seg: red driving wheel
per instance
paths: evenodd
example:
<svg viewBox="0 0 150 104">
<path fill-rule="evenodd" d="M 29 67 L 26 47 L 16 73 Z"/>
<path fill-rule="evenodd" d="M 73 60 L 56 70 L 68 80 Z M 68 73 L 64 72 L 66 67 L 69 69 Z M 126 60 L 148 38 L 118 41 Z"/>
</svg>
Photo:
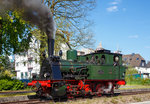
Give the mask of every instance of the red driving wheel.
<svg viewBox="0 0 150 104">
<path fill-rule="evenodd" d="M 97 96 L 100 96 L 98 97 L 102 96 L 101 92 L 102 94 L 101 85 L 102 84 L 97 84 L 96 88 Z"/>
</svg>

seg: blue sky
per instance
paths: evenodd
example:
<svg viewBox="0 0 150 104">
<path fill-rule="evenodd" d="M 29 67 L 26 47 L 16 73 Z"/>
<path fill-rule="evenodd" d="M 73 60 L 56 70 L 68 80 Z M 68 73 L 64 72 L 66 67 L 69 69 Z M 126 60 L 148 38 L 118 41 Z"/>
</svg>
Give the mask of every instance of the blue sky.
<svg viewBox="0 0 150 104">
<path fill-rule="evenodd" d="M 103 48 L 109 49 L 113 51 L 117 50 L 118 47 L 122 52 L 122 54 L 124 54 L 139 53 L 146 60 L 150 60 L 150 0 L 97 0 L 96 7 L 91 13 L 90 11 L 90 19 L 94 22 L 93 27 L 92 29 L 95 35 L 94 37 L 95 41 L 96 39 L 95 48 L 101 41 Z"/>
</svg>

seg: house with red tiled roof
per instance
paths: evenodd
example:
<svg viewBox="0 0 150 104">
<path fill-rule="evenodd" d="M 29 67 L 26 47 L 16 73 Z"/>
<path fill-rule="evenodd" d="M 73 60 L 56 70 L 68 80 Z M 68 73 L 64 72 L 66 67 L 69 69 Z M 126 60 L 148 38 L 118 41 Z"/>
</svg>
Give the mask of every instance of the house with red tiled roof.
<svg viewBox="0 0 150 104">
<path fill-rule="evenodd" d="M 149 61 L 146 65 L 146 62 L 144 58 L 139 54 L 131 53 L 133 54 L 123 55 L 123 59 L 122 57 L 124 65 L 134 67 L 138 72 L 138 73 L 143 75 L 143 78 L 150 78 L 150 63 Z"/>
<path fill-rule="evenodd" d="M 123 55 L 123 59 L 124 65 L 134 67 L 146 67 L 146 62 L 144 58 L 139 54 L 131 53 L 133 54 Z"/>
</svg>

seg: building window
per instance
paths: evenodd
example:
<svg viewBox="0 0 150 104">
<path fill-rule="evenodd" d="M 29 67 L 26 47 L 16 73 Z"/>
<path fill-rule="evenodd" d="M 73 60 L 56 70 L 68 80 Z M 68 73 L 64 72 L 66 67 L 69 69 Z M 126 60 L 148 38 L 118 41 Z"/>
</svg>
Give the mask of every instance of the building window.
<svg viewBox="0 0 150 104">
<path fill-rule="evenodd" d="M 139 58 L 136 58 L 136 60 L 139 60 Z"/>
<path fill-rule="evenodd" d="M 142 66 L 144 67 L 144 62 L 142 62 Z"/>
<path fill-rule="evenodd" d="M 26 62 L 23 62 L 24 66 L 26 66 Z"/>
<path fill-rule="evenodd" d="M 124 61 L 128 60 L 126 59 L 128 58 L 124 58 Z"/>
<path fill-rule="evenodd" d="M 21 72 L 21 79 L 23 79 L 23 72 Z"/>
<path fill-rule="evenodd" d="M 35 43 L 37 43 L 37 39 L 35 39 Z"/>
<path fill-rule="evenodd" d="M 28 60 L 29 64 L 32 64 L 32 60 Z"/>
<path fill-rule="evenodd" d="M 16 66 L 19 66 L 19 63 L 17 61 Z"/>
<path fill-rule="evenodd" d="M 23 56 L 26 57 L 26 53 L 24 51 Z"/>
<path fill-rule="evenodd" d="M 26 71 L 25 73 L 25 77 L 27 80 L 28 76 L 28 73 Z"/>
<path fill-rule="evenodd" d="M 136 53 L 132 53 L 132 56 L 136 55 L 134 54 Z"/>
</svg>

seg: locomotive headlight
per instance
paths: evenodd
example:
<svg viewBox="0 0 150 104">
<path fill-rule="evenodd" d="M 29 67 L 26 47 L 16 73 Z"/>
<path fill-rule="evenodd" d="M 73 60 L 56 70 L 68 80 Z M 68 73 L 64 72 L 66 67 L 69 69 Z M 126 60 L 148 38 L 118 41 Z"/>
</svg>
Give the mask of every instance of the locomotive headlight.
<svg viewBox="0 0 150 104">
<path fill-rule="evenodd" d="M 50 77 L 50 74 L 49 73 L 45 73 L 44 75 L 45 79 L 46 77 Z"/>
<path fill-rule="evenodd" d="M 115 62 L 118 62 L 119 61 L 119 57 L 117 55 L 115 58 Z"/>
</svg>

